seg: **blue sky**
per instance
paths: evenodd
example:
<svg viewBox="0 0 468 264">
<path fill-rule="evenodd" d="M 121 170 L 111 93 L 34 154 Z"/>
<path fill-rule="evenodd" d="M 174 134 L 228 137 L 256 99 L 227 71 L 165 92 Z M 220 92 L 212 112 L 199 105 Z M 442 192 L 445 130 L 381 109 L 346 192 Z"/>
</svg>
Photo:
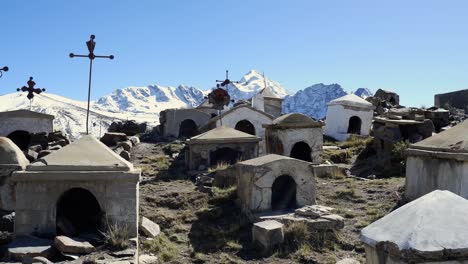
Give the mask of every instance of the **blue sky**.
<svg viewBox="0 0 468 264">
<path fill-rule="evenodd" d="M 403 104 L 417 106 L 432 106 L 434 94 L 468 87 L 468 1 L 421 1 L 325 0 L 321 1 L 305 0 L 170 0 L 162 1 L 82 0 L 78 1 L 48 0 L 2 0 L 0 7 L 1 31 L 0 48 L 0 66 L 6 65 L 11 68 L 0 80 L 0 94 L 10 93 L 25 84 L 29 76 L 33 76 L 39 87 L 45 87 L 49 92 L 84 101 L 87 95 L 88 59 L 68 58 L 70 52 L 87 54 L 85 43 L 91 33 L 96 35 L 96 54 L 115 55 L 115 60 L 96 60 L 94 64 L 92 98 L 96 99 L 116 89 L 132 85 L 141 86 L 151 84 L 173 85 L 186 84 L 206 89 L 215 85 L 214 80 L 224 77 L 224 69 L 230 69 L 232 79 L 238 79 L 250 69 L 258 69 L 290 91 L 296 91 L 316 83 L 340 83 L 347 91 L 366 86 L 373 91 L 381 87 L 399 92 Z"/>
</svg>

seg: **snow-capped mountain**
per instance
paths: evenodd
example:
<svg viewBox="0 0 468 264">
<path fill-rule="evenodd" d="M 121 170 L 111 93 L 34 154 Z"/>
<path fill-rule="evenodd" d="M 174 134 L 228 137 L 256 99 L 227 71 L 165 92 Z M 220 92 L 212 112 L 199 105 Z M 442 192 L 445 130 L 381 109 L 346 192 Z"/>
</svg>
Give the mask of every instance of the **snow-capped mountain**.
<svg viewBox="0 0 468 264">
<path fill-rule="evenodd" d="M 223 88 L 227 90 L 233 100 L 249 99 L 253 97 L 257 92 L 265 88 L 265 84 L 269 88 L 271 92 L 280 98 L 285 97 L 288 93 L 280 84 L 276 82 L 271 80 L 256 70 L 251 70 L 246 74 L 236 83 L 232 83 Z"/>
<path fill-rule="evenodd" d="M 353 93 L 356 95 L 365 99 L 366 98 L 374 95 L 373 94 L 368 88 L 359 88 Z"/>
<path fill-rule="evenodd" d="M 100 132 L 104 133 L 112 121 L 123 120 L 134 120 L 138 122 L 147 122 L 150 127 L 158 124 L 160 111 L 170 108 L 193 108 L 203 102 L 204 98 L 211 90 L 202 90 L 192 86 L 180 85 L 176 87 L 157 85 L 149 85 L 142 87 L 129 87 L 117 90 L 91 103 L 90 122 L 90 132 L 98 137 Z M 232 99 L 237 100 L 250 98 L 267 85 L 272 93 L 284 99 L 283 106 L 283 113 L 300 112 L 317 119 L 325 117 L 328 102 L 334 99 L 348 94 L 339 84 L 316 84 L 299 91 L 293 95 L 288 95 L 287 91 L 278 83 L 267 78 L 255 70 L 251 70 L 240 79 L 238 83 L 233 83 L 227 87 Z M 73 100 L 60 96 L 47 93 L 43 93 L 35 96 L 32 105 L 32 110 L 53 115 L 55 116 L 54 125 L 54 130 L 61 130 L 73 138 L 77 138 L 81 133 L 85 132 L 86 108 L 86 102 Z M 8 111 L 20 109 L 29 109 L 29 101 L 24 93 L 13 93 L 0 96 L 0 111 Z M 362 97 L 373 95 L 367 88 L 360 88 L 354 93 Z"/>
<path fill-rule="evenodd" d="M 327 103 L 334 99 L 341 97 L 347 94 L 342 87 L 338 84 L 334 84 L 326 85 L 322 83 L 319 83 L 298 91 L 296 94 L 285 97 L 283 103 L 283 113 L 289 113 L 296 112 L 305 114 L 316 119 L 320 119 L 325 117 L 327 108 Z"/>
<path fill-rule="evenodd" d="M 60 96 L 48 93 L 43 93 L 34 96 L 31 106 L 32 111 L 48 114 L 55 116 L 54 123 L 54 130 L 61 130 L 72 138 L 76 138 L 82 133 L 86 132 L 86 116 L 87 102 L 73 100 Z M 124 120 L 135 120 L 139 122 L 147 122 L 150 124 L 157 124 L 159 117 L 152 115 L 145 115 L 128 112 L 123 112 L 117 113 L 98 109 L 92 105 L 90 111 L 90 116 L 89 120 L 90 126 L 90 133 L 96 136 L 100 136 L 100 132 L 104 133 L 113 121 Z M 8 111 L 20 109 L 30 109 L 30 104 L 24 93 L 13 93 L 0 96 L 0 111 Z"/>
</svg>

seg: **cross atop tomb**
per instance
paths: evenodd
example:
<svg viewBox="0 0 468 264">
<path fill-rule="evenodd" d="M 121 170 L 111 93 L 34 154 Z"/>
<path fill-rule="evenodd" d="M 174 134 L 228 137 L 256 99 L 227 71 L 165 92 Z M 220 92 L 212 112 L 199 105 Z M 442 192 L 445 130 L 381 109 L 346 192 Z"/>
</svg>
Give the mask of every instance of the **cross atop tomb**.
<svg viewBox="0 0 468 264">
<path fill-rule="evenodd" d="M 31 101 L 34 97 L 34 93 L 39 94 L 45 91 L 45 89 L 43 88 L 37 88 L 33 87 L 37 84 L 33 81 L 33 77 L 30 77 L 28 82 L 27 83 L 28 87 L 24 86 L 21 88 L 17 88 L 17 91 L 28 92 L 27 98 Z"/>
<path fill-rule="evenodd" d="M 89 76 L 88 91 L 88 102 L 87 106 L 86 125 L 86 134 L 88 134 L 89 126 L 89 119 L 90 99 L 91 88 L 92 72 L 92 68 L 93 60 L 96 58 L 103 58 L 114 59 L 114 55 L 104 56 L 96 55 L 95 56 L 94 51 L 96 44 L 95 40 L 94 42 L 95 36 L 96 35 L 90 35 L 90 40 L 86 42 L 86 45 L 88 49 L 89 53 L 88 55 L 79 55 L 72 53 L 69 54 L 70 58 L 79 57 L 85 57 L 89 58 L 90 62 Z"/>
<path fill-rule="evenodd" d="M 219 88 L 224 87 L 231 83 L 238 83 L 240 82 L 234 81 L 234 82 L 230 80 L 229 79 L 229 72 L 230 71 L 226 70 L 226 79 L 224 81 L 220 80 L 216 80 L 217 83 L 218 81 L 217 87 Z"/>
</svg>

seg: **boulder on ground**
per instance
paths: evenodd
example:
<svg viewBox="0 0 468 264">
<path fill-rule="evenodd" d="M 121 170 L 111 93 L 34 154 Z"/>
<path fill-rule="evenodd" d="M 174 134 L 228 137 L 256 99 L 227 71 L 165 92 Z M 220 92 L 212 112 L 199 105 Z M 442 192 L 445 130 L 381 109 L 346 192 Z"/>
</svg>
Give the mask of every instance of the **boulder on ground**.
<svg viewBox="0 0 468 264">
<path fill-rule="evenodd" d="M 53 241 L 45 239 L 38 238 L 33 236 L 17 236 L 7 247 L 9 257 L 15 260 L 21 260 L 26 257 L 31 257 L 31 258 L 35 257 L 40 256 L 47 258 L 51 258 L 53 254 Z"/>
<path fill-rule="evenodd" d="M 106 145 L 109 146 L 115 146 L 118 142 L 127 141 L 128 139 L 127 135 L 124 133 L 118 133 L 110 132 L 106 132 L 102 138 L 99 140 L 102 142 Z"/>
<path fill-rule="evenodd" d="M 63 253 L 70 254 L 87 254 L 92 252 L 95 251 L 95 247 L 88 242 L 83 240 L 74 238 L 70 238 L 66 236 L 57 236 L 54 240 L 54 244 L 59 251 Z"/>
<path fill-rule="evenodd" d="M 252 240 L 258 243 L 262 246 L 264 250 L 269 250 L 273 249 L 277 245 L 282 243 L 284 239 L 284 235 L 283 224 L 277 221 L 273 220 L 268 220 L 260 222 L 254 224 L 252 230 Z"/>
<path fill-rule="evenodd" d="M 141 223 L 140 227 L 143 233 L 147 236 L 152 238 L 158 236 L 160 233 L 160 228 L 158 224 L 157 224 L 145 217 L 142 217 Z"/>
<path fill-rule="evenodd" d="M 129 152 L 124 150 L 125 151 L 121 151 L 120 154 L 121 157 L 128 161 L 130 161 L 131 155 Z"/>
<path fill-rule="evenodd" d="M 129 139 L 128 141 L 123 141 L 118 143 L 117 146 L 121 147 L 126 151 L 130 151 L 132 147 L 132 143 Z"/>
</svg>

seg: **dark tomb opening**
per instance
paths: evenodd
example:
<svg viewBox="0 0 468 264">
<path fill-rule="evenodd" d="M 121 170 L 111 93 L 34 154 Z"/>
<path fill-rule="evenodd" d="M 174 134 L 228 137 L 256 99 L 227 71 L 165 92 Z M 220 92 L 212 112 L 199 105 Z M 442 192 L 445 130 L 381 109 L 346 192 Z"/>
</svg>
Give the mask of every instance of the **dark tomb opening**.
<svg viewBox="0 0 468 264">
<path fill-rule="evenodd" d="M 194 121 L 190 119 L 186 119 L 181 122 L 179 130 L 179 137 L 190 138 L 199 134 L 198 131 L 198 127 Z"/>
<path fill-rule="evenodd" d="M 291 176 L 287 175 L 282 175 L 275 180 L 272 186 L 272 190 L 271 205 L 273 211 L 280 210 L 294 209 L 297 207 L 296 194 L 296 184 L 294 180 Z"/>
<path fill-rule="evenodd" d="M 293 147 L 291 151 L 290 157 L 298 159 L 309 162 L 312 162 L 311 155 L 311 149 L 307 143 L 300 141 L 302 142 L 297 142 Z"/>
<path fill-rule="evenodd" d="M 241 159 L 242 153 L 238 151 L 231 148 L 225 147 L 224 147 L 211 152 L 210 153 L 210 166 L 215 166 L 221 163 L 226 163 L 231 165 L 236 163 L 237 161 Z"/>
<path fill-rule="evenodd" d="M 29 132 L 20 130 L 18 130 L 9 134 L 7 137 L 13 141 L 21 150 L 27 150 L 29 145 L 31 141 L 31 136 Z"/>
<path fill-rule="evenodd" d="M 98 202 L 93 194 L 86 189 L 78 188 L 72 188 L 62 194 L 57 203 L 56 220 L 56 229 L 57 235 L 62 235 L 73 236 L 78 235 L 81 233 L 89 232 L 96 233 L 101 227 L 102 212 Z"/>
<path fill-rule="evenodd" d="M 255 128 L 253 124 L 250 121 L 246 120 L 241 120 L 236 124 L 235 129 L 243 132 L 246 133 L 253 135 L 255 135 Z"/>
<path fill-rule="evenodd" d="M 348 131 L 346 132 L 349 134 L 355 134 L 360 135 L 361 133 L 361 123 L 362 123 L 360 118 L 356 116 L 354 116 L 349 119 Z"/>
</svg>

